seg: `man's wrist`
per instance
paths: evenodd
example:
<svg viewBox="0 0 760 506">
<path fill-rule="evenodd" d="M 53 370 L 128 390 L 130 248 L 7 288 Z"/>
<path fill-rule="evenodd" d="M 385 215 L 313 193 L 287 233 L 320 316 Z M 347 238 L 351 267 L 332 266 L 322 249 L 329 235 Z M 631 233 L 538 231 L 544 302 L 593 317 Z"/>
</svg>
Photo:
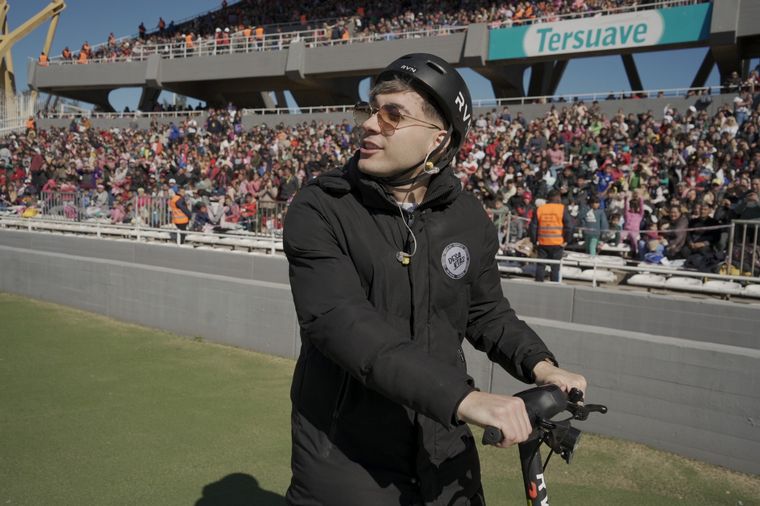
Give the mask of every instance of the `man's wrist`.
<svg viewBox="0 0 760 506">
<path fill-rule="evenodd" d="M 534 382 L 539 382 L 541 378 L 545 377 L 547 372 L 557 367 L 551 359 L 547 357 L 544 360 L 540 361 L 534 366 L 532 371 L 534 379 Z"/>
</svg>

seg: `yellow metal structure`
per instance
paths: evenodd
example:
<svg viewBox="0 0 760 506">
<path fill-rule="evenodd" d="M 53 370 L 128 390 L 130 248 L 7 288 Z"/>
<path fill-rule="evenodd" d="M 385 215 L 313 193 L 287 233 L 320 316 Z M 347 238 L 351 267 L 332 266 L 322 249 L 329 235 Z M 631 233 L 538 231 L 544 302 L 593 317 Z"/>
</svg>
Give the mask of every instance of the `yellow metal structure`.
<svg viewBox="0 0 760 506">
<path fill-rule="evenodd" d="M 0 83 L 7 105 L 15 100 L 15 83 L 11 49 L 13 45 L 49 19 L 51 20 L 43 50 L 48 56 L 50 50 L 60 14 L 65 8 L 64 0 L 53 0 L 45 7 L 14 30 L 10 30 L 8 26 L 7 14 L 9 10 L 8 0 L 0 0 L 0 72 L 2 76 Z M 33 100 L 36 100 L 36 92 L 33 92 Z"/>
</svg>

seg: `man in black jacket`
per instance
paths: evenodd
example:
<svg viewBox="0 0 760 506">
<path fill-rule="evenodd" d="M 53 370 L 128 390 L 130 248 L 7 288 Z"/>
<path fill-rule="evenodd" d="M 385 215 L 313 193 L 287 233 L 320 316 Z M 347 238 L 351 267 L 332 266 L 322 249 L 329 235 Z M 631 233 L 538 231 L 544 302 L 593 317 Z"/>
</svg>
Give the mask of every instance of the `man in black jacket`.
<svg viewBox="0 0 760 506">
<path fill-rule="evenodd" d="M 463 192 L 449 164 L 461 146 L 469 126 L 472 105 L 466 85 L 455 69 L 442 59 L 429 54 L 411 54 L 392 62 L 378 77 L 370 93 L 370 103 L 356 104 L 355 120 L 363 129 L 361 148 L 343 168 L 323 174 L 304 187 L 295 197 L 286 216 L 284 244 L 290 265 L 291 286 L 303 341 L 292 384 L 292 480 L 285 499 L 291 505 L 484 505 L 476 445 L 466 423 L 499 427 L 505 436 L 499 446 L 506 447 L 528 438 L 531 428 L 521 399 L 478 391 L 467 371 L 461 344 L 464 338 L 517 378 L 525 381 L 585 389 L 585 378 L 561 369 L 540 338 L 517 317 L 502 293 L 495 256 L 498 247 L 496 230 L 477 199 Z"/>
</svg>

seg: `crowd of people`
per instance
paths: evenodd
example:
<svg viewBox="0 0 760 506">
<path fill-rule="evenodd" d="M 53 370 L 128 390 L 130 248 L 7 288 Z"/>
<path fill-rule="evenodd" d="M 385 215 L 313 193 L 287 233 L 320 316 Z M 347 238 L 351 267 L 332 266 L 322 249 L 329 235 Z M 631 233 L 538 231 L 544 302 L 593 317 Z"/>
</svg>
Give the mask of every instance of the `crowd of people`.
<svg viewBox="0 0 760 506">
<path fill-rule="evenodd" d="M 93 48 L 86 40 L 76 53 L 66 46 L 61 53 L 62 60 L 86 63 L 92 60 L 113 60 L 141 54 L 145 45 L 179 45 L 190 53 L 204 47 L 212 47 L 214 51 L 223 51 L 228 48 L 263 48 L 265 36 L 278 35 L 278 46 L 289 43 L 291 35 L 297 32 L 310 32 L 314 41 L 346 40 L 350 37 L 389 38 L 398 33 L 444 27 L 464 26 L 473 23 L 487 23 L 494 28 L 528 23 L 557 21 L 562 17 L 576 17 L 650 3 L 645 0 L 513 0 L 497 2 L 482 0 L 446 0 L 435 2 L 428 0 L 407 0 L 403 2 L 380 1 L 370 5 L 362 2 L 313 1 L 304 3 L 291 0 L 276 2 L 265 2 L 261 0 L 244 0 L 230 5 L 224 0 L 220 8 L 180 23 L 168 22 L 161 16 L 152 30 L 148 30 L 143 22 L 139 25 L 137 36 L 118 39 L 112 32 L 106 43 Z M 47 65 L 48 54 L 43 57 Z"/>
<path fill-rule="evenodd" d="M 551 190 L 556 189 L 572 215 L 575 237 L 591 255 L 604 243 L 627 245 L 632 257 L 655 262 L 686 261 L 689 266 L 711 271 L 725 256 L 728 225 L 734 219 L 760 218 L 760 94 L 744 86 L 730 104 L 708 113 L 709 95 L 691 105 L 672 103 L 658 120 L 651 110 L 632 113 L 603 114 L 598 103 L 573 102 L 547 105 L 546 114 L 531 121 L 505 107 L 476 116 L 454 168 L 465 190 L 474 193 L 502 228 L 503 252 L 526 253 L 516 245 L 527 236 L 528 225 Z M 142 218 L 131 207 L 136 197 L 169 198 L 184 188 L 194 227 L 242 226 L 255 230 L 254 217 L 263 209 L 284 209 L 299 187 L 324 171 L 344 164 L 357 148 L 358 131 L 348 119 L 335 124 L 308 120 L 294 126 L 243 126 L 241 112 L 233 108 L 210 110 L 206 120 L 190 116 L 164 127 L 154 122 L 149 129 L 95 129 L 86 119 L 73 120 L 68 129 L 28 129 L 26 133 L 10 137 L 0 153 L 0 163 L 9 168 L 0 172 L 1 206 L 41 207 L 40 192 L 83 192 L 116 222 L 133 222 Z"/>
</svg>

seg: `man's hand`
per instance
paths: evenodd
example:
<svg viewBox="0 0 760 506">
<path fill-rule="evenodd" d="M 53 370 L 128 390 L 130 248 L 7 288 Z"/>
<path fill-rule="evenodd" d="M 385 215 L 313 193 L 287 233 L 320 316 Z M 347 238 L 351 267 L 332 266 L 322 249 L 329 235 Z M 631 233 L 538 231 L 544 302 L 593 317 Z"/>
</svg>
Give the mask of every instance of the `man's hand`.
<svg viewBox="0 0 760 506">
<path fill-rule="evenodd" d="M 569 392 L 571 388 L 576 388 L 585 393 L 587 385 L 586 379 L 581 375 L 570 372 L 555 366 L 554 364 L 548 361 L 544 361 L 537 363 L 533 370 L 536 384 L 539 385 L 554 384 L 558 386 L 565 392 Z"/>
<path fill-rule="evenodd" d="M 483 427 L 490 425 L 499 428 L 503 435 L 502 441 L 494 446 L 505 448 L 517 443 L 527 440 L 532 431 L 529 419 L 522 399 L 476 391 L 473 391 L 464 398 L 458 407 L 457 416 L 460 420 Z"/>
</svg>

